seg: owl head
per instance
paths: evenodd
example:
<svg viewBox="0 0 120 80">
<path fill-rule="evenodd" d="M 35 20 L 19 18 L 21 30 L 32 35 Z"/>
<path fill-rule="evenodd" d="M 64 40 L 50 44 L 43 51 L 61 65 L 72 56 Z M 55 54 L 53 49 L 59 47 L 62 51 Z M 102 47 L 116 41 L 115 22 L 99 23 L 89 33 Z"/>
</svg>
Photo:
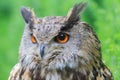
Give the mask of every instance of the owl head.
<svg viewBox="0 0 120 80">
<path fill-rule="evenodd" d="M 88 65 L 96 65 L 97 61 L 101 60 L 100 49 L 100 42 L 92 28 L 87 24 L 84 22 L 80 20 L 80 13 L 83 9 L 85 5 L 84 3 L 79 3 L 81 4 L 77 4 L 68 12 L 67 16 L 52 16 L 40 18 L 36 17 L 34 11 L 29 8 L 23 7 L 21 9 L 21 13 L 26 24 L 22 38 L 20 47 L 19 52 L 19 60 L 23 67 L 24 66 L 29 66 L 29 68 L 35 68 L 36 65 L 41 67 L 42 68 L 46 67 L 48 69 L 63 69 L 67 67 L 73 69 L 79 67 L 86 67 L 87 69 Z"/>
</svg>

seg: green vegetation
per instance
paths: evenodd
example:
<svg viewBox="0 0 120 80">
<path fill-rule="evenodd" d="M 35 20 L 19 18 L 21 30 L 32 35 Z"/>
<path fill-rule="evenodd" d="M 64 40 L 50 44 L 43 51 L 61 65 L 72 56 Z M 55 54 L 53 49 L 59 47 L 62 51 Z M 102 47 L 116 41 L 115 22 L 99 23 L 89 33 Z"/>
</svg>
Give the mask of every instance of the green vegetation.
<svg viewBox="0 0 120 80">
<path fill-rule="evenodd" d="M 0 0 L 0 43 L 0 80 L 7 80 L 9 73 L 11 69 L 18 61 L 18 53 L 20 41 L 24 27 L 24 23 L 25 24 L 21 16 L 20 11 L 20 7 L 23 6 L 28 6 L 32 8 L 34 8 L 34 10 L 36 13 L 36 15 L 40 17 L 58 15 L 66 15 L 67 11 L 76 3 L 80 2 L 80 0 Z M 87 22 L 91 25 L 98 35 L 101 41 L 102 50 L 102 54 L 104 62 L 111 70 L 113 72 L 114 78 L 115 80 L 119 80 L 120 78 L 120 29 L 120 0 L 86 0 L 87 3 L 87 7 L 85 11 L 83 12 L 82 17 L 81 19 Z"/>
</svg>

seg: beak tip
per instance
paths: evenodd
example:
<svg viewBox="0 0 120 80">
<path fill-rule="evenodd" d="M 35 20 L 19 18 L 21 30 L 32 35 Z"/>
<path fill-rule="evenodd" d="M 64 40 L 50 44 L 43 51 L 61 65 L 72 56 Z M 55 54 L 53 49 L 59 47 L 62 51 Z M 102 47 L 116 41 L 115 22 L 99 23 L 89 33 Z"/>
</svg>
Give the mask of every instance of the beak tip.
<svg viewBox="0 0 120 80">
<path fill-rule="evenodd" d="M 40 54 L 43 59 L 44 53 L 45 44 L 43 42 L 40 47 Z"/>
</svg>

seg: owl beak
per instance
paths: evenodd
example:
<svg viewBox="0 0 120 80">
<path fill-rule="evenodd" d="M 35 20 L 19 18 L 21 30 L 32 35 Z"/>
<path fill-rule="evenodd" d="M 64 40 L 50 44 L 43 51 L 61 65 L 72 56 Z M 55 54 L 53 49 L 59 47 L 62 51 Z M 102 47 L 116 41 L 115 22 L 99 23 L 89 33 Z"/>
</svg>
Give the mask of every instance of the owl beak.
<svg viewBox="0 0 120 80">
<path fill-rule="evenodd" d="M 43 42 L 40 47 L 40 54 L 43 59 L 44 53 L 45 44 Z"/>
</svg>

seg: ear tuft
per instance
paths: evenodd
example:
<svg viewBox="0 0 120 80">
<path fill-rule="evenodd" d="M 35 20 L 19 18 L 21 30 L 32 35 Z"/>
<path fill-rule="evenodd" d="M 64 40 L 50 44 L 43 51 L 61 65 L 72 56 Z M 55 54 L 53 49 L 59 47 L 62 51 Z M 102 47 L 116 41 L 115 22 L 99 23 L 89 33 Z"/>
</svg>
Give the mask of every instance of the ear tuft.
<svg viewBox="0 0 120 80">
<path fill-rule="evenodd" d="M 79 21 L 79 17 L 80 13 L 85 7 L 86 3 L 78 3 L 80 4 L 75 4 L 73 8 L 68 12 L 65 22 L 65 26 L 64 27 L 63 26 L 61 30 L 67 30 L 73 27 L 74 24 L 78 21 Z"/>
<path fill-rule="evenodd" d="M 21 13 L 26 23 L 28 23 L 32 21 L 32 19 L 36 18 L 35 17 L 35 15 L 33 11 L 34 10 L 29 9 L 31 8 L 21 7 Z"/>
<path fill-rule="evenodd" d="M 65 20 L 69 21 L 78 19 L 81 11 L 83 11 L 83 10 L 85 7 L 86 3 L 78 3 L 80 4 L 75 4 L 73 8 L 68 12 L 67 19 Z"/>
</svg>

